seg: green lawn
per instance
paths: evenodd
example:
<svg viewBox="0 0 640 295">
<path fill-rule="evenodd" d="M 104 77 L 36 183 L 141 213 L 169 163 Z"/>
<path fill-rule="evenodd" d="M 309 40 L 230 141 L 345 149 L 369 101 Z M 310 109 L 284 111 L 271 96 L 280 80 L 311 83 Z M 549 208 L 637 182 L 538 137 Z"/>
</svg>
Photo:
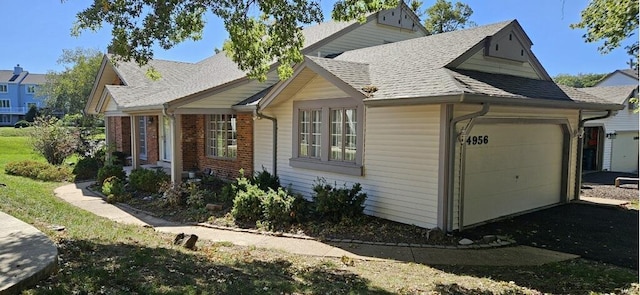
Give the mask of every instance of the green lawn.
<svg viewBox="0 0 640 295">
<path fill-rule="evenodd" d="M 153 229 L 119 224 L 76 208 L 56 198 L 51 191 L 62 183 L 41 182 L 5 174 L 3 168 L 7 161 L 42 158 L 32 153 L 27 144 L 27 138 L 0 136 L 0 182 L 7 186 L 0 188 L 0 210 L 36 226 L 57 243 L 60 251 L 60 270 L 58 274 L 24 293 L 29 294 L 289 294 L 514 294 L 563 293 L 579 294 L 622 292 L 637 293 L 638 273 L 634 271 L 583 260 L 577 260 L 535 267 L 433 267 L 412 263 L 358 261 L 352 266 L 346 266 L 338 259 L 299 256 L 270 250 L 234 246 L 229 243 L 199 244 L 199 251 L 191 252 L 172 245 L 172 237 L 156 233 Z M 66 226 L 66 231 L 58 232 L 48 229 L 52 225 Z"/>
</svg>

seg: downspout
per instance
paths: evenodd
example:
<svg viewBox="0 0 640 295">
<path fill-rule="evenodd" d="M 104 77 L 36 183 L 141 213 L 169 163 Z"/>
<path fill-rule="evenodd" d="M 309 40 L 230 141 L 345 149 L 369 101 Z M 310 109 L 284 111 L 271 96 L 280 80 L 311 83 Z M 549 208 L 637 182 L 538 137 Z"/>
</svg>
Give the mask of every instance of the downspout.
<svg viewBox="0 0 640 295">
<path fill-rule="evenodd" d="M 445 211 L 446 228 L 442 230 L 446 232 L 450 231 L 453 227 L 453 220 L 448 216 L 453 216 L 453 199 L 455 170 L 455 148 L 457 136 L 456 131 L 456 124 L 461 121 L 473 119 L 487 114 L 491 105 L 487 103 L 483 103 L 480 111 L 464 115 L 456 118 L 452 118 L 449 125 L 449 137 L 448 150 L 450 151 L 448 157 L 448 171 L 447 196 L 447 207 Z M 464 167 L 464 144 L 461 144 L 461 150 L 462 154 L 461 159 L 461 167 Z M 461 98 L 461 102 L 464 98 L 464 92 Z M 463 187 L 461 182 L 461 196 Z M 461 221 L 462 212 L 459 212 Z M 466 130 L 462 130 L 463 134 L 467 131 Z M 460 223 L 459 228 L 463 227 Z M 460 202 L 462 202 L 461 198 Z"/>
<path fill-rule="evenodd" d="M 582 184 L 582 168 L 583 147 L 584 143 L 583 141 L 584 129 L 584 125 L 587 121 L 591 121 L 596 120 L 610 118 L 613 114 L 613 110 L 608 110 L 606 115 L 586 119 L 582 119 L 582 111 L 580 111 L 579 117 L 578 134 L 578 139 L 576 169 L 576 178 L 574 192 L 574 200 L 579 200 L 580 196 L 580 191 Z"/>
<path fill-rule="evenodd" d="M 277 119 L 274 117 L 267 116 L 263 114 L 258 111 L 258 107 L 254 111 L 254 118 L 261 119 L 267 119 L 272 121 L 273 129 L 272 133 L 273 135 L 273 143 L 272 148 L 273 152 L 272 159 L 272 166 L 273 164 L 272 172 L 274 176 L 277 176 L 277 130 L 278 132 L 277 125 Z"/>
</svg>

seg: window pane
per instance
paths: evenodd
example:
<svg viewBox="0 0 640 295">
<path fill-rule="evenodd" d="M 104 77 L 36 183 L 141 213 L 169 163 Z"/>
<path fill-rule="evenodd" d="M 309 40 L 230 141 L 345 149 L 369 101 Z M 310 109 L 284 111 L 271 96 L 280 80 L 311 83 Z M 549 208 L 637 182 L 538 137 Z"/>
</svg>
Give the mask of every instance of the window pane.
<svg viewBox="0 0 640 295">
<path fill-rule="evenodd" d="M 345 142 L 344 149 L 345 153 L 344 160 L 347 161 L 356 161 L 357 141 L 357 124 L 356 109 L 345 109 Z"/>
<path fill-rule="evenodd" d="M 312 147 L 310 151 L 310 157 L 320 158 L 321 154 L 321 134 L 322 136 L 321 129 L 321 110 L 312 110 Z"/>
<path fill-rule="evenodd" d="M 237 140 L 236 119 L 234 115 L 229 115 L 228 126 L 227 139 L 228 153 L 227 151 L 228 157 L 236 158 L 237 154 Z"/>
<path fill-rule="evenodd" d="M 139 117 L 139 135 L 140 145 L 139 143 L 140 148 L 139 148 L 141 157 L 142 156 L 146 156 L 146 122 L 145 117 Z"/>
<path fill-rule="evenodd" d="M 220 115 L 218 114 L 209 116 L 209 120 L 207 123 L 207 154 L 210 156 L 235 158 L 237 155 L 237 133 L 236 116 L 231 114 L 225 115 Z"/>
<path fill-rule="evenodd" d="M 331 140 L 330 153 L 330 160 L 343 160 L 342 154 L 343 146 L 342 147 L 343 131 L 342 115 L 343 115 L 342 109 L 331 109 L 330 120 L 331 121 L 330 128 L 330 136 Z"/>
<path fill-rule="evenodd" d="M 309 112 L 302 110 L 299 113 L 299 119 L 300 123 L 299 130 L 300 128 L 299 141 L 300 141 L 299 154 L 300 157 L 308 157 L 309 155 L 308 146 L 309 148 Z"/>
</svg>

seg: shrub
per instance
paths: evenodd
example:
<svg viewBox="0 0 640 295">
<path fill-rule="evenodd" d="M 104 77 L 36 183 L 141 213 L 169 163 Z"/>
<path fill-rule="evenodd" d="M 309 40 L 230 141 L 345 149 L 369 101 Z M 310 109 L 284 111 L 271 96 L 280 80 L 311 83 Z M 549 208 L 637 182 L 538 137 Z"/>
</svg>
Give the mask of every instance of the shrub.
<svg viewBox="0 0 640 295">
<path fill-rule="evenodd" d="M 197 190 L 190 192 L 190 193 L 186 200 L 186 204 L 190 207 L 195 209 L 205 207 L 206 203 L 206 199 L 207 191 L 203 190 Z"/>
<path fill-rule="evenodd" d="M 129 176 L 129 184 L 133 190 L 145 192 L 150 193 L 154 193 L 158 192 L 158 188 L 160 183 L 166 182 L 170 180 L 170 177 L 164 171 L 160 170 L 149 170 L 140 168 L 132 170 Z"/>
<path fill-rule="evenodd" d="M 255 185 L 249 184 L 245 186 L 245 190 L 239 190 L 233 202 L 233 207 L 231 213 L 235 219 L 240 220 L 254 222 L 260 220 L 262 217 L 263 212 L 262 199 L 264 198 L 265 192 L 261 190 Z"/>
<path fill-rule="evenodd" d="M 59 167 L 46 163 L 29 160 L 22 161 L 10 162 L 5 165 L 5 170 L 7 174 L 21 176 L 44 181 L 69 181 L 73 180 L 73 175 L 68 167 Z"/>
<path fill-rule="evenodd" d="M 127 157 L 125 153 L 120 151 L 114 151 L 111 153 L 111 157 L 109 158 L 109 162 L 113 165 L 118 165 L 122 166 L 125 165 L 126 160 L 126 156 Z"/>
<path fill-rule="evenodd" d="M 176 184 L 168 181 L 160 184 L 160 193 L 162 193 L 165 201 L 164 206 L 180 206 L 184 205 L 186 201 L 186 197 L 189 192 L 187 185 L 183 183 L 181 184 Z"/>
<path fill-rule="evenodd" d="M 307 200 L 297 193 L 293 195 L 294 198 L 291 211 L 291 217 L 294 222 L 301 223 L 307 221 L 313 213 L 313 203 Z"/>
<path fill-rule="evenodd" d="M 124 185 L 124 181 L 119 178 L 115 176 L 111 176 L 104 180 L 102 187 L 102 191 L 107 197 L 107 202 L 111 203 L 118 202 L 123 202 L 129 199 L 129 194 L 125 190 Z"/>
<path fill-rule="evenodd" d="M 86 157 L 79 160 L 74 167 L 73 172 L 77 180 L 84 180 L 97 178 L 96 177 L 99 169 L 101 168 L 102 164 L 98 159 L 91 157 Z"/>
<path fill-rule="evenodd" d="M 263 168 L 262 172 L 257 172 L 253 178 L 251 179 L 251 183 L 256 185 L 262 190 L 266 192 L 270 189 L 276 191 L 281 187 L 279 177 L 271 174 Z"/>
<path fill-rule="evenodd" d="M 292 212 L 295 198 L 287 193 L 284 189 L 280 188 L 277 191 L 271 190 L 266 194 L 262 200 L 263 214 L 264 219 L 273 225 L 285 225 L 290 224 L 293 219 Z"/>
<path fill-rule="evenodd" d="M 342 188 L 336 188 L 328 184 L 325 179 L 319 178 L 314 184 L 313 189 L 314 193 L 313 198 L 316 207 L 316 211 L 321 217 L 336 221 L 346 217 L 347 218 L 352 218 L 361 215 L 364 209 L 364 203 L 366 199 L 366 194 L 361 192 L 361 186 L 358 182 L 350 189 L 345 186 Z"/>
<path fill-rule="evenodd" d="M 42 154 L 49 163 L 55 165 L 61 165 L 66 158 L 74 153 L 78 144 L 78 138 L 76 129 L 64 126 L 61 121 L 56 118 L 42 119 L 44 118 L 37 118 L 33 124 L 33 127 L 30 132 L 31 143 L 34 149 L 34 150 Z"/>
<path fill-rule="evenodd" d="M 231 183 L 224 185 L 220 191 L 217 195 L 217 201 L 222 202 L 226 204 L 231 204 L 235 198 L 237 193 L 236 187 L 232 184 Z"/>
<path fill-rule="evenodd" d="M 126 178 L 126 174 L 122 166 L 116 165 L 106 165 L 104 166 L 98 170 L 97 177 L 97 183 L 99 184 L 103 184 L 104 180 L 108 178 L 114 176 L 118 177 L 120 179 L 124 179 Z"/>
<path fill-rule="evenodd" d="M 25 128 L 30 126 L 31 124 L 31 123 L 25 120 L 20 120 L 14 124 L 14 128 Z"/>
</svg>

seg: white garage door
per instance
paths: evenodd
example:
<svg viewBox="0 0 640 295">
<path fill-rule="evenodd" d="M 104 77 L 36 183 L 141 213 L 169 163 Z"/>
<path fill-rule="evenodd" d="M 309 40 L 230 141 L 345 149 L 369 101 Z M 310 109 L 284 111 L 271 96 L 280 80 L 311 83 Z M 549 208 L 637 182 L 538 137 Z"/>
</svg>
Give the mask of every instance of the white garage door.
<svg viewBox="0 0 640 295">
<path fill-rule="evenodd" d="M 465 185 L 463 207 L 463 222 L 464 226 L 560 202 L 562 175 L 562 161 L 563 133 L 560 125 L 544 124 L 479 124 L 474 126 L 467 142 L 465 174 Z"/>
<path fill-rule="evenodd" d="M 624 132 L 618 131 L 615 139 L 613 139 L 611 171 L 620 172 L 634 172 L 638 170 L 638 151 L 639 147 L 638 140 L 638 132 Z"/>
</svg>

